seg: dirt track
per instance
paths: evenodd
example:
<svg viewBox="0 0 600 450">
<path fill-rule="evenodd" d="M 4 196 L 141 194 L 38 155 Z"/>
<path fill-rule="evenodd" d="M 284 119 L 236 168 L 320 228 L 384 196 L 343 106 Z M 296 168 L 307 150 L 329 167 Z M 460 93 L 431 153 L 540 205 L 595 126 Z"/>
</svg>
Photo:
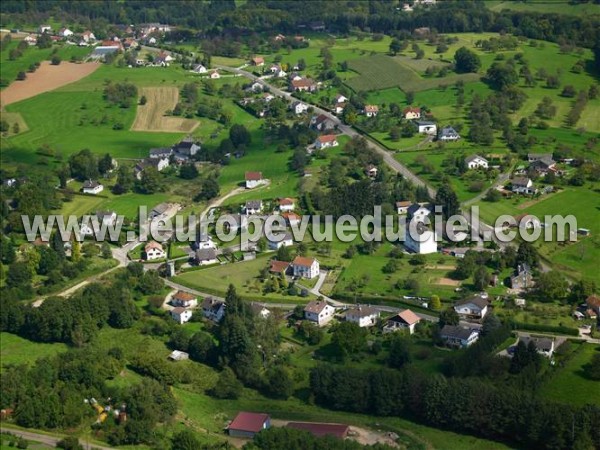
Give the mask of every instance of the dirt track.
<svg viewBox="0 0 600 450">
<path fill-rule="evenodd" d="M 179 98 L 179 90 L 175 87 L 146 87 L 140 89 L 140 97 L 145 96 L 147 101 L 145 105 L 138 106 L 135 120 L 131 128 L 132 131 L 178 132 L 191 132 L 198 126 L 199 122 L 195 120 L 169 116 L 165 116 L 166 111 L 173 109 L 177 103 Z"/>
<path fill-rule="evenodd" d="M 57 66 L 52 65 L 47 61 L 43 61 L 38 69 L 33 73 L 27 73 L 27 78 L 22 81 L 14 81 L 5 89 L 0 92 L 0 100 L 3 107 L 5 106 L 58 88 L 81 79 L 92 73 L 100 67 L 100 63 L 77 63 L 63 62 Z"/>
</svg>

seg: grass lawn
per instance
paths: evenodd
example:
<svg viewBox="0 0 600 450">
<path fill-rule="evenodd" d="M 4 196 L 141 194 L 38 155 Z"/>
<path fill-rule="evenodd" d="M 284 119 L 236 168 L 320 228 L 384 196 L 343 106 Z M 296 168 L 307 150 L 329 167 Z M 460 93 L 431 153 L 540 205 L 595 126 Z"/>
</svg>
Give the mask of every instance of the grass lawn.
<svg viewBox="0 0 600 450">
<path fill-rule="evenodd" d="M 13 334 L 5 332 L 0 332 L 0 359 L 2 367 L 9 365 L 16 365 L 23 364 L 32 365 L 38 358 L 52 356 L 67 351 L 67 345 L 60 343 L 41 343 L 30 341 Z"/>
<path fill-rule="evenodd" d="M 600 14 L 599 8 L 593 2 L 574 4 L 567 0 L 545 0 L 525 3 L 512 1 L 489 0 L 485 3 L 489 9 L 495 11 L 509 10 L 514 11 L 534 11 L 544 13 L 551 13 L 581 16 L 587 16 L 591 14 Z"/>
<path fill-rule="evenodd" d="M 578 348 L 574 357 L 568 361 L 564 367 L 556 367 L 552 370 L 556 372 L 550 379 L 541 389 L 541 395 L 550 400 L 577 405 L 592 404 L 596 405 L 600 404 L 600 389 L 598 389 L 598 382 L 587 378 L 584 373 L 584 366 L 591 362 L 593 355 L 600 353 L 600 346 L 586 343 L 578 344 L 582 348 Z"/>
</svg>

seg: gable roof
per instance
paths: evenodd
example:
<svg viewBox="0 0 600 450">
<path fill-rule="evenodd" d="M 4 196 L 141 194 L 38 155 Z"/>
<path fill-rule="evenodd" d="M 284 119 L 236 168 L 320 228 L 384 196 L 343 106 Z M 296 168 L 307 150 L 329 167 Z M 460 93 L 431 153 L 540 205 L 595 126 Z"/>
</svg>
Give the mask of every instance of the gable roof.
<svg viewBox="0 0 600 450">
<path fill-rule="evenodd" d="M 351 314 L 360 318 L 368 317 L 373 315 L 377 315 L 381 312 L 377 309 L 369 306 L 359 305 L 350 309 L 346 312 L 346 316 Z"/>
<path fill-rule="evenodd" d="M 185 301 L 189 301 L 197 299 L 197 296 L 187 292 L 179 290 L 173 295 L 173 299 L 176 300 Z"/>
<path fill-rule="evenodd" d="M 447 126 L 442 129 L 440 133 L 441 136 L 445 136 L 458 135 L 458 134 L 454 128 L 450 126 Z"/>
<path fill-rule="evenodd" d="M 163 248 L 161 244 L 155 241 L 151 241 L 147 243 L 144 248 L 145 251 L 148 252 L 148 250 L 157 249 L 161 251 L 163 251 Z"/>
<path fill-rule="evenodd" d="M 485 158 L 478 155 L 473 155 L 466 158 L 465 157 L 465 161 L 467 164 L 474 161 L 479 160 L 480 160 L 487 163 L 488 162 Z"/>
<path fill-rule="evenodd" d="M 412 215 L 420 209 L 422 208 L 430 212 L 432 211 L 425 205 L 421 205 L 420 203 L 413 203 L 408 207 L 407 211 L 409 215 Z"/>
<path fill-rule="evenodd" d="M 167 211 L 169 208 L 169 204 L 167 203 L 160 203 L 152 209 L 152 213 L 153 212 L 159 215 L 160 215 Z"/>
<path fill-rule="evenodd" d="M 296 256 L 293 261 L 292 264 L 298 266 L 311 267 L 316 260 L 316 259 L 308 257 L 298 256 Z"/>
<path fill-rule="evenodd" d="M 187 309 L 183 307 L 176 307 L 172 309 L 171 312 L 172 315 L 180 315 L 184 312 L 188 310 Z"/>
<path fill-rule="evenodd" d="M 335 135 L 322 135 L 317 138 L 317 141 L 323 144 L 323 143 L 327 143 L 336 141 L 337 140 L 337 136 Z"/>
<path fill-rule="evenodd" d="M 264 58 L 262 57 L 253 57 L 252 60 L 253 63 L 256 64 L 264 64 Z"/>
<path fill-rule="evenodd" d="M 479 295 L 474 295 L 476 296 L 473 296 L 457 302 L 455 305 L 456 306 L 464 305 L 469 304 L 473 304 L 477 306 L 481 309 L 488 306 L 489 304 L 488 299 L 484 298 Z"/>
<path fill-rule="evenodd" d="M 511 184 L 514 186 L 522 186 L 526 187 L 529 183 L 531 180 L 527 177 L 516 177 L 511 180 Z"/>
<path fill-rule="evenodd" d="M 396 205 L 397 208 L 402 207 L 408 207 L 413 203 L 410 201 L 398 201 L 397 200 Z"/>
<path fill-rule="evenodd" d="M 149 154 L 151 156 L 169 156 L 173 153 L 171 148 L 152 148 L 154 149 L 150 149 Z"/>
<path fill-rule="evenodd" d="M 412 107 L 408 107 L 403 110 L 403 114 L 405 115 L 412 112 L 413 113 L 421 114 L 421 109 L 418 107 L 414 107 L 410 106 Z"/>
<path fill-rule="evenodd" d="M 527 346 L 529 342 L 533 342 L 537 350 L 542 351 L 551 351 L 553 348 L 554 340 L 549 338 L 543 337 L 523 336 L 519 339 Z"/>
<path fill-rule="evenodd" d="M 307 87 L 311 87 L 315 86 L 315 82 L 313 80 L 306 78 L 302 78 L 298 80 L 293 80 L 292 79 L 291 84 L 294 88 Z"/>
<path fill-rule="evenodd" d="M 221 307 L 225 305 L 224 301 L 216 299 L 212 297 L 207 297 L 203 300 L 202 305 L 202 309 L 205 310 L 210 310 L 214 312 L 218 311 Z"/>
<path fill-rule="evenodd" d="M 263 179 L 262 174 L 262 172 L 246 172 L 245 175 L 245 180 L 248 181 L 259 181 Z"/>
<path fill-rule="evenodd" d="M 311 301 L 305 306 L 304 311 L 307 312 L 311 313 L 320 314 L 328 305 L 329 304 L 325 301 Z"/>
<path fill-rule="evenodd" d="M 409 309 L 405 309 L 396 315 L 388 319 L 390 321 L 402 323 L 409 325 L 415 324 L 420 322 L 421 318 L 414 313 L 414 312 Z"/>
<path fill-rule="evenodd" d="M 471 335 L 475 331 L 468 328 L 460 327 L 462 326 L 445 325 L 440 332 L 441 337 L 447 337 L 459 339 L 463 340 L 467 340 Z"/>
<path fill-rule="evenodd" d="M 295 204 L 294 199 L 285 197 L 287 198 L 280 198 L 279 201 L 279 205 L 282 206 L 290 206 Z"/>
<path fill-rule="evenodd" d="M 102 185 L 98 182 L 94 180 L 87 180 L 83 183 L 82 187 L 87 189 L 90 188 L 95 188 Z"/>
<path fill-rule="evenodd" d="M 262 200 L 248 200 L 247 202 L 246 200 L 245 207 L 247 209 L 261 209 L 262 207 Z"/>
<path fill-rule="evenodd" d="M 270 263 L 270 272 L 277 273 L 285 272 L 289 268 L 290 264 L 289 262 L 285 261 L 271 260 Z"/>
<path fill-rule="evenodd" d="M 365 112 L 369 112 L 373 113 L 374 112 L 378 112 L 379 109 L 377 105 L 365 105 L 364 110 L 365 108 Z"/>
<path fill-rule="evenodd" d="M 237 430 L 257 433 L 263 429 L 265 423 L 270 419 L 269 415 L 261 413 L 239 412 L 232 422 L 229 424 L 228 429 L 232 429 Z"/>
</svg>

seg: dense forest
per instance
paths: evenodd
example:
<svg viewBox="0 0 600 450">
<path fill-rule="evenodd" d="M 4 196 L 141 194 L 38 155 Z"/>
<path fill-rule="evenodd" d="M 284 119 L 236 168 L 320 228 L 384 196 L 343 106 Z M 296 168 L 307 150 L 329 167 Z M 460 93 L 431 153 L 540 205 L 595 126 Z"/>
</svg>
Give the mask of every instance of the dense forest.
<svg viewBox="0 0 600 450">
<path fill-rule="evenodd" d="M 229 34 L 248 34 L 254 32 L 295 32 L 319 23 L 334 32 L 365 31 L 393 34 L 421 27 L 429 27 L 441 33 L 460 32 L 505 32 L 530 38 L 557 41 L 565 40 L 580 46 L 594 47 L 600 39 L 599 16 L 583 17 L 541 13 L 513 11 L 496 12 L 488 9 L 483 1 L 441 1 L 434 9 L 416 10 L 410 14 L 403 14 L 396 10 L 396 2 L 382 0 L 365 2 L 316 0 L 311 2 L 311 8 L 306 8 L 305 3 L 297 0 L 278 1 L 250 0 L 237 9 L 233 0 L 223 0 L 206 2 L 186 1 L 171 2 L 151 1 L 135 1 L 120 2 L 104 1 L 90 2 L 82 0 L 65 3 L 59 0 L 31 1 L 7 0 L 2 3 L 2 24 L 15 23 L 39 23 L 50 16 L 65 22 L 76 22 L 100 32 L 109 24 L 136 24 L 148 22 L 159 22 L 200 31 L 208 35 Z"/>
</svg>

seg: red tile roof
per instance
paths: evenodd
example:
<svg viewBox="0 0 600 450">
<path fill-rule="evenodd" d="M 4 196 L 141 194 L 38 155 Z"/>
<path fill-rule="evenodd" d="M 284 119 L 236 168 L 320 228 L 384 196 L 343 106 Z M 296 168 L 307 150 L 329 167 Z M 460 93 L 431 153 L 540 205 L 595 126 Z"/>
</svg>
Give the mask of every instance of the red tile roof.
<svg viewBox="0 0 600 450">
<path fill-rule="evenodd" d="M 333 142 L 336 141 L 337 137 L 336 135 L 324 135 L 318 137 L 317 140 L 321 143 Z"/>
<path fill-rule="evenodd" d="M 227 429 L 233 429 L 243 431 L 254 432 L 256 433 L 260 431 L 264 428 L 264 424 L 269 420 L 269 416 L 267 414 L 259 413 L 243 412 L 239 412 L 238 414 L 230 424 Z"/>
<path fill-rule="evenodd" d="M 420 108 L 418 107 L 406 107 L 403 112 L 405 115 L 410 112 L 420 114 L 421 112 Z"/>
<path fill-rule="evenodd" d="M 378 106 L 376 105 L 365 105 L 365 111 L 368 112 L 378 112 Z"/>
<path fill-rule="evenodd" d="M 245 180 L 250 181 L 258 181 L 262 180 L 262 172 L 246 172 L 245 175 Z"/>
<path fill-rule="evenodd" d="M 290 263 L 285 261 L 272 260 L 270 263 L 270 272 L 276 273 L 280 273 L 286 271 L 290 265 Z"/>
<path fill-rule="evenodd" d="M 153 241 L 150 241 L 147 245 L 146 243 L 145 249 L 146 253 L 149 249 L 156 249 L 163 250 L 163 248 L 161 244 L 157 242 Z"/>
<path fill-rule="evenodd" d="M 403 311 L 399 313 L 398 313 L 396 317 L 400 319 L 407 324 L 410 325 L 417 323 L 421 320 L 420 317 L 415 314 L 415 313 L 408 309 L 407 309 Z M 394 319 L 393 317 L 392 320 Z"/>
<path fill-rule="evenodd" d="M 586 302 L 589 307 L 593 307 L 600 308 L 600 296 L 599 296 L 595 294 L 591 294 L 586 300 Z"/>
<path fill-rule="evenodd" d="M 295 265 L 309 267 L 314 263 L 315 259 L 313 258 L 306 257 L 300 256 L 296 256 L 292 263 Z"/>
<path fill-rule="evenodd" d="M 286 426 L 290 428 L 297 429 L 307 431 L 317 437 L 328 435 L 343 439 L 347 436 L 349 429 L 349 425 L 337 424 L 318 423 L 300 422 L 289 422 Z"/>
<path fill-rule="evenodd" d="M 172 297 L 175 299 L 183 301 L 188 301 L 193 300 L 198 298 L 194 295 L 184 291 L 179 291 Z"/>
<path fill-rule="evenodd" d="M 279 205 L 284 206 L 289 206 L 294 204 L 294 199 L 290 198 L 283 198 L 279 199 Z"/>
</svg>

